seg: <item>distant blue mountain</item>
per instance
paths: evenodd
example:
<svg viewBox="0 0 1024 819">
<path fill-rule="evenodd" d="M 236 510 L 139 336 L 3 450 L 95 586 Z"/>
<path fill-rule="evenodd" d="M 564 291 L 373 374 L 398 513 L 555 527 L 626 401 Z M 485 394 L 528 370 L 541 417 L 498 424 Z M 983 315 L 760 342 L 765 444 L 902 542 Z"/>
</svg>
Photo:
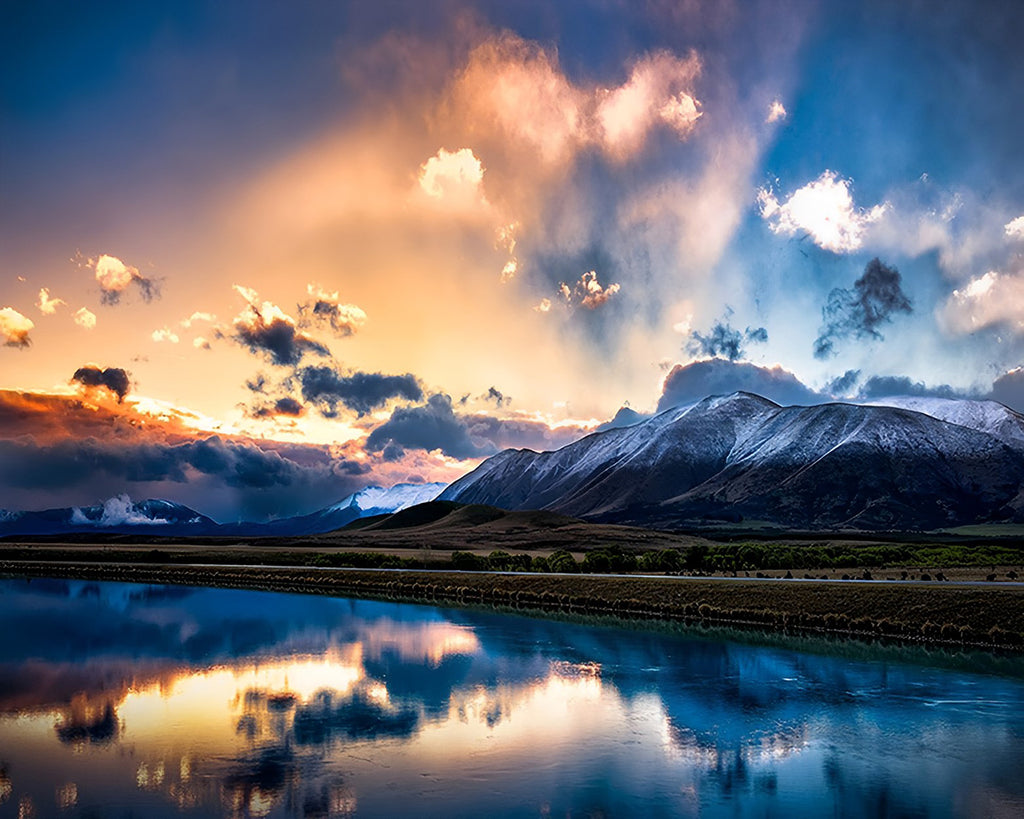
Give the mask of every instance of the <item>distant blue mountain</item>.
<svg viewBox="0 0 1024 819">
<path fill-rule="evenodd" d="M 0 537 L 77 535 L 82 534 L 125 534 L 178 537 L 191 536 L 292 536 L 318 534 L 338 529 L 359 518 L 394 512 L 435 498 L 447 486 L 442 483 L 400 484 L 387 488 L 376 486 L 364 488 L 331 506 L 311 514 L 264 522 L 219 523 L 189 507 L 169 501 L 156 499 L 134 502 L 126 495 L 121 495 L 94 506 L 60 508 L 37 511 L 0 511 Z"/>
</svg>

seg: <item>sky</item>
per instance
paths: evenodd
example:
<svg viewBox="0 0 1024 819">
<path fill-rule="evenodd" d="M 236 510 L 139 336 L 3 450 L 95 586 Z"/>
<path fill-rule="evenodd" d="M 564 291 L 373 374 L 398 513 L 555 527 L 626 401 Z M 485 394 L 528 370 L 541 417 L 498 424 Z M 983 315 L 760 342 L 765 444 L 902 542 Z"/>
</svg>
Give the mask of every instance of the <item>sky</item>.
<svg viewBox="0 0 1024 819">
<path fill-rule="evenodd" d="M 917 394 L 996 400 L 1024 412 L 1024 106 L 1024 5 L 1007 2 L 531 2 L 246 2 L 44 3 L 4 6 L 0 52 L 0 509 L 89 505 L 122 493 L 180 501 L 219 520 L 259 520 L 314 511 L 366 485 L 453 480 L 505 447 L 557 448 L 604 425 L 624 406 L 640 414 L 743 388 L 785 404 Z"/>
</svg>

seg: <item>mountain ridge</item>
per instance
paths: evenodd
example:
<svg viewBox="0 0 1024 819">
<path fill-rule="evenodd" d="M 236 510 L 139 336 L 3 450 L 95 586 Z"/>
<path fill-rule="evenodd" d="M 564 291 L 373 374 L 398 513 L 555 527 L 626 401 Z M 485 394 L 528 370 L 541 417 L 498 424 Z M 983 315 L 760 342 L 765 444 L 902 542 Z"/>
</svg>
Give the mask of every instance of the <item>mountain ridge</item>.
<svg viewBox="0 0 1024 819">
<path fill-rule="evenodd" d="M 1024 446 L 1014 447 L 1001 436 L 902 407 L 834 403 L 803 407 L 783 407 L 759 396 L 740 392 L 670 409 L 631 427 L 598 432 L 553 452 L 505 451 L 447 487 L 439 499 L 554 511 L 593 521 L 672 527 L 712 519 L 752 518 L 800 528 L 925 529 L 968 523 L 1020 520 L 1024 503 Z"/>
</svg>

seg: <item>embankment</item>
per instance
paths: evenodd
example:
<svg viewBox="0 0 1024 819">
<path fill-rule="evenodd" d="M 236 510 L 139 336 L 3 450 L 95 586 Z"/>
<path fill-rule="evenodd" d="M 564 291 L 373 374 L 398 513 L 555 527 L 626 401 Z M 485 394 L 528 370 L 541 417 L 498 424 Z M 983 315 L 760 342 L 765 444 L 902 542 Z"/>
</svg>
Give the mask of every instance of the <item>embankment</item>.
<svg viewBox="0 0 1024 819">
<path fill-rule="evenodd" d="M 1024 586 L 977 587 L 957 584 L 871 583 L 659 577 L 614 577 L 595 575 L 557 575 L 358 570 L 324 570 L 306 567 L 280 568 L 253 566 L 193 566 L 118 564 L 73 564 L 38 561 L 0 561 L 0 575 L 35 576 L 223 587 L 378 598 L 446 604 L 484 604 L 532 610 L 677 621 L 827 635 L 843 638 L 883 639 L 1024 652 Z"/>
</svg>

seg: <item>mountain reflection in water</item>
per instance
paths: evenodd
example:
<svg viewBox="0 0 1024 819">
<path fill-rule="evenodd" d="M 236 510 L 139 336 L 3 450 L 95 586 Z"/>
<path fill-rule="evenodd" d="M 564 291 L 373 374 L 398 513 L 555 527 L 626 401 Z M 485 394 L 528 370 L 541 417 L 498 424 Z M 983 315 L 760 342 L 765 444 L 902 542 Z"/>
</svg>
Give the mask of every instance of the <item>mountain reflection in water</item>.
<svg viewBox="0 0 1024 819">
<path fill-rule="evenodd" d="M 729 642 L 421 606 L 251 592 L 33 580 L 0 583 L 0 817 L 113 815 L 266 817 L 416 816 L 841 814 L 846 815 L 1024 815 L 1024 684 L 1017 680 L 878 661 L 860 662 Z"/>
</svg>

